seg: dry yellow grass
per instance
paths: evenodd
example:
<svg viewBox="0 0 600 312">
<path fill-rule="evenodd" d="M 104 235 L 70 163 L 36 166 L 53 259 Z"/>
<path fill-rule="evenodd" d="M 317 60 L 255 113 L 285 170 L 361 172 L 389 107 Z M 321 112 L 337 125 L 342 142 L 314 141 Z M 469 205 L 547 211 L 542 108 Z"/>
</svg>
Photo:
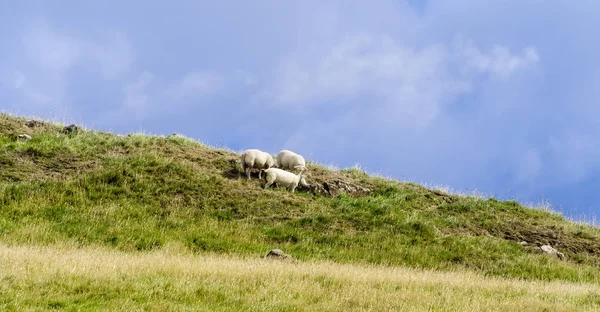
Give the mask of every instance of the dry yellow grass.
<svg viewBox="0 0 600 312">
<path fill-rule="evenodd" d="M 600 311 L 600 289 L 598 285 L 557 282 L 535 282 L 485 277 L 469 272 L 438 272 L 413 269 L 340 264 L 323 262 L 306 263 L 300 262 L 281 262 L 259 259 L 205 255 L 180 254 L 166 249 L 142 253 L 126 253 L 102 248 L 44 247 L 0 246 L 0 310 L 72 309 L 77 310 L 250 310 L 259 311 L 270 310 L 347 311 L 351 310 L 406 311 Z"/>
</svg>

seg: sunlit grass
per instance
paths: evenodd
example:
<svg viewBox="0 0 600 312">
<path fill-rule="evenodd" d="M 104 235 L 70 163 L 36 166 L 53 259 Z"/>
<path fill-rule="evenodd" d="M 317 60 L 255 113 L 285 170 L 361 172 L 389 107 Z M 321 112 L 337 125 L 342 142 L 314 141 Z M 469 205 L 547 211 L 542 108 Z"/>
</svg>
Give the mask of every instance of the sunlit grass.
<svg viewBox="0 0 600 312">
<path fill-rule="evenodd" d="M 424 311 L 437 310 L 450 311 L 594 311 L 600 304 L 600 291 L 597 285 L 556 282 L 536 282 L 484 277 L 468 272 L 440 272 L 401 268 L 340 264 L 329 262 L 281 262 L 257 258 L 210 255 L 197 256 L 165 250 L 137 253 L 124 253 L 104 248 L 30 247 L 0 245 L 0 309 L 7 310 L 50 309 L 94 309 L 129 310 L 141 308 L 155 310 L 232 310 L 275 311 L 284 310 L 329 311 L 369 310 Z"/>
</svg>

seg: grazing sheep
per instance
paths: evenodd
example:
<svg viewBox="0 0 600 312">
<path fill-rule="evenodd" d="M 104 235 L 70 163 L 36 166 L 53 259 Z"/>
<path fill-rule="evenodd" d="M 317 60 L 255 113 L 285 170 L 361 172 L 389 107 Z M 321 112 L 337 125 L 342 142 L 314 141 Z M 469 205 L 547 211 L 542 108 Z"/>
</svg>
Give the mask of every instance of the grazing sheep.
<svg viewBox="0 0 600 312">
<path fill-rule="evenodd" d="M 297 175 L 293 173 L 277 168 L 273 167 L 265 170 L 260 170 L 265 172 L 265 177 L 266 183 L 264 186 L 265 189 L 274 183 L 281 186 L 284 186 L 294 192 L 299 183 L 307 188 L 309 186 L 306 181 L 304 175 Z"/>
<path fill-rule="evenodd" d="M 257 149 L 248 149 L 241 154 L 241 165 L 243 170 L 246 174 L 248 179 L 251 180 L 251 173 L 252 169 L 267 169 L 272 167 L 275 163 L 272 156 L 265 152 L 261 151 Z M 259 171 L 259 179 L 261 179 L 261 171 Z"/>
<path fill-rule="evenodd" d="M 305 162 L 304 158 L 300 155 L 288 150 L 282 150 L 277 156 L 277 163 L 276 167 L 293 171 L 299 170 L 299 174 L 306 170 Z"/>
</svg>

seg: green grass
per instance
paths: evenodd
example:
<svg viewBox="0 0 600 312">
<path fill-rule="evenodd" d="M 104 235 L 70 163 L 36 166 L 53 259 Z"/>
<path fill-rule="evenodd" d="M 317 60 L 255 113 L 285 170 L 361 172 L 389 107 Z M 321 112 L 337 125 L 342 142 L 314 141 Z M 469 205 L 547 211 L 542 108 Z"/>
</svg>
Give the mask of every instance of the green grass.
<svg viewBox="0 0 600 312">
<path fill-rule="evenodd" d="M 598 283 L 600 276 L 600 229 L 570 222 L 557 213 L 524 207 L 515 202 L 446 194 L 413 184 L 372 177 L 357 169 L 331 170 L 312 164 L 309 183 L 340 180 L 368 187 L 373 192 L 368 196 L 347 194 L 331 197 L 313 194 L 300 188 L 293 194 L 283 189 L 264 190 L 254 174 L 252 181 L 245 180 L 236 162 L 238 155 L 228 150 L 212 148 L 186 138 L 137 135 L 121 136 L 91 131 L 69 136 L 58 134 L 60 127 L 51 125 L 31 129 L 23 126 L 24 119 L 0 114 L 0 242 L 12 246 L 40 246 L 61 244 L 108 248 L 124 252 L 160 250 L 166 246 L 188 252 L 256 256 L 263 256 L 269 249 L 279 248 L 301 260 L 329 260 L 341 263 L 362 263 L 446 270 L 467 269 L 487 275 L 539 280 L 556 280 Z M 566 262 L 536 253 L 536 243 L 552 245 L 567 256 Z M 25 142 L 17 140 L 17 134 L 28 133 L 34 138 Z M 530 246 L 520 246 L 519 241 L 527 241 Z"/>
</svg>

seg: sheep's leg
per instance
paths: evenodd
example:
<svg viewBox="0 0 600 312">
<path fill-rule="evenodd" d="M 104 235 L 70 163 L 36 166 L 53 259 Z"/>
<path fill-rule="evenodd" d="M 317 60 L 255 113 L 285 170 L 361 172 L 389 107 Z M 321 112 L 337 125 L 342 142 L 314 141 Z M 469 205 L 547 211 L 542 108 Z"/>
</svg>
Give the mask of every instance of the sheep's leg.
<svg viewBox="0 0 600 312">
<path fill-rule="evenodd" d="M 292 193 L 294 193 L 296 188 L 298 187 L 299 181 L 295 183 L 292 185 Z"/>
<path fill-rule="evenodd" d="M 258 177 L 259 179 L 263 179 L 261 177 L 262 171 L 263 170 L 259 170 Z"/>
<path fill-rule="evenodd" d="M 246 170 L 247 179 L 250 180 L 251 178 L 251 168 L 249 167 L 247 167 Z"/>
<path fill-rule="evenodd" d="M 270 183 L 268 180 L 264 186 L 265 189 L 269 188 L 269 186 L 270 186 L 274 183 L 271 181 Z"/>
</svg>

